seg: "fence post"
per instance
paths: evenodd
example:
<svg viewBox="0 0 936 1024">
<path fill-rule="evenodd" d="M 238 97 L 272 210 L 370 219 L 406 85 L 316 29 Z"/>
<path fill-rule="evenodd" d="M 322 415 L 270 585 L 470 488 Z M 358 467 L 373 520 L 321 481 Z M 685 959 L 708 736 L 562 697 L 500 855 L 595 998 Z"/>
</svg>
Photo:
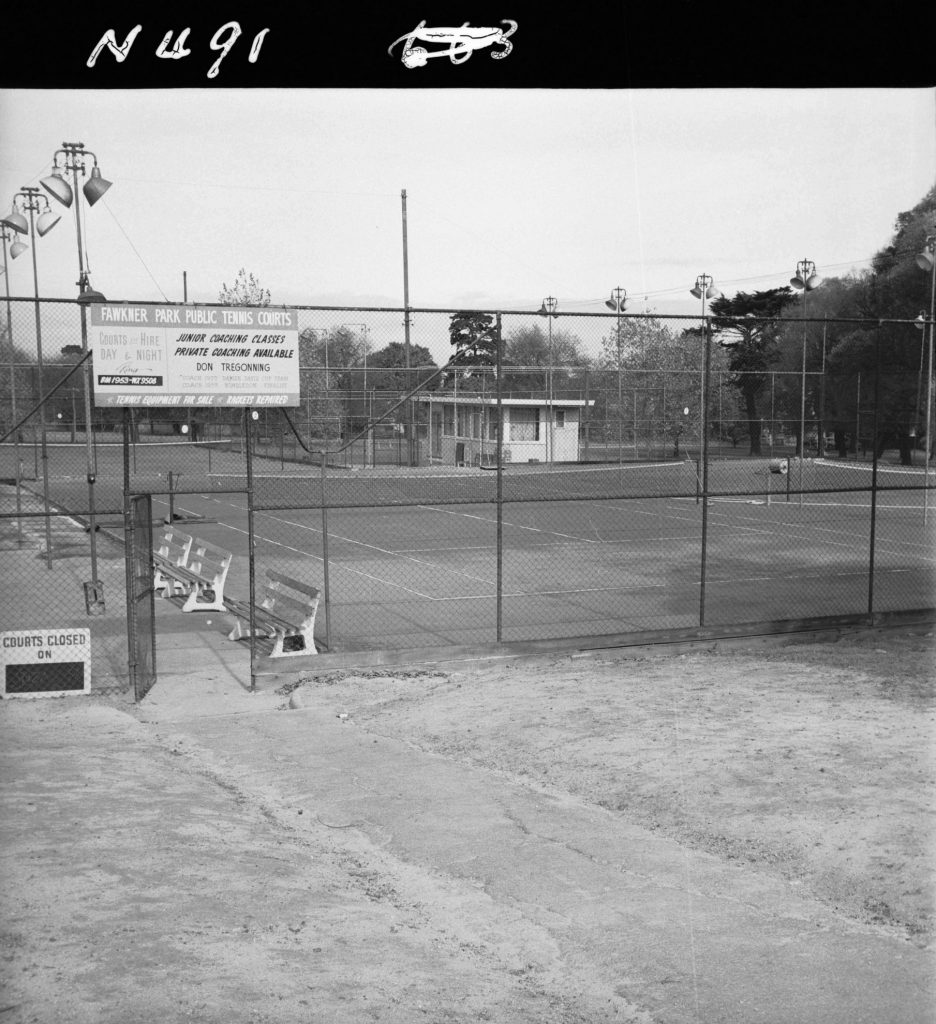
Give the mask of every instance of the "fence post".
<svg viewBox="0 0 936 1024">
<path fill-rule="evenodd" d="M 708 510 L 709 502 L 709 467 L 708 434 L 709 422 L 707 397 L 702 404 L 702 446 L 700 454 L 701 468 L 701 487 L 702 509 L 699 618 L 700 627 L 705 626 L 705 610 L 707 563 Z M 704 361 L 703 392 L 706 397 L 709 393 L 711 352 L 711 332 L 709 322 L 706 318 L 703 322 L 704 342 Z"/>
<path fill-rule="evenodd" d="M 496 315 L 496 397 L 497 419 L 496 454 L 496 642 L 502 642 L 503 580 L 503 432 L 502 383 L 502 317 L 500 311 Z"/>
<path fill-rule="evenodd" d="M 46 557 L 46 564 L 48 569 L 52 569 L 52 543 L 49 483 L 48 455 L 46 430 L 44 422 L 41 428 L 42 469 L 43 489 L 43 499 L 45 515 Z M 92 545 L 94 540 L 92 532 Z"/>
<path fill-rule="evenodd" d="M 124 552 L 125 572 L 125 597 L 128 655 L 128 674 L 135 702 L 139 702 L 142 696 L 138 682 L 136 604 L 135 599 L 134 574 L 136 563 L 134 518 L 131 511 L 130 495 L 131 485 L 130 462 L 130 407 L 123 408 L 123 445 L 122 458 L 123 480 L 123 510 L 125 534 Z"/>
<path fill-rule="evenodd" d="M 875 337 L 875 376 L 873 386 L 872 449 L 872 463 L 870 525 L 868 598 L 868 614 L 873 620 L 874 608 L 874 583 L 877 493 L 879 409 L 880 393 L 880 326 Z"/>
<path fill-rule="evenodd" d="M 326 493 L 326 452 L 324 448 L 320 453 L 321 506 L 323 557 L 323 583 L 325 614 L 325 639 L 326 647 L 329 652 L 332 650 L 330 628 L 330 594 L 328 540 L 328 523 Z"/>
<path fill-rule="evenodd" d="M 253 469 L 252 460 L 252 426 L 254 411 L 245 407 L 244 414 L 245 453 L 246 467 L 248 543 L 249 605 L 250 655 L 250 692 L 256 692 L 256 676 L 255 672 L 256 658 L 255 586 L 255 562 Z"/>
</svg>

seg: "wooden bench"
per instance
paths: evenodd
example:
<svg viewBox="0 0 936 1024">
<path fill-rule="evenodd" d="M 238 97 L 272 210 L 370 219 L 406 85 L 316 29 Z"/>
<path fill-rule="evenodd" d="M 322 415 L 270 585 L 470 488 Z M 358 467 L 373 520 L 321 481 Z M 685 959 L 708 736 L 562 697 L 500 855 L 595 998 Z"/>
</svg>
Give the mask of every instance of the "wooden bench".
<svg viewBox="0 0 936 1024">
<path fill-rule="evenodd" d="M 154 560 L 158 574 L 167 580 L 166 597 L 173 596 L 177 590 L 187 596 L 182 607 L 182 612 L 215 610 L 224 612 L 224 586 L 233 556 L 231 552 L 226 551 L 198 538 L 192 538 L 185 562 L 174 561 L 170 558 L 157 560 L 155 553 Z"/>
<path fill-rule="evenodd" d="M 320 592 L 317 588 L 272 570 L 266 570 L 267 579 L 260 602 L 254 606 L 254 619 L 257 632 L 275 640 L 270 657 L 317 654 L 314 639 L 314 627 Z M 229 639 L 237 640 L 249 635 L 250 604 L 229 599 L 226 606 L 236 617 L 236 624 L 229 634 Z M 242 627 L 241 620 L 248 624 L 246 629 Z"/>
<path fill-rule="evenodd" d="M 172 577 L 172 569 L 186 566 L 194 537 L 169 526 L 160 534 L 153 553 L 154 571 L 154 590 L 164 591 L 168 597 L 175 591 L 175 582 Z"/>
</svg>

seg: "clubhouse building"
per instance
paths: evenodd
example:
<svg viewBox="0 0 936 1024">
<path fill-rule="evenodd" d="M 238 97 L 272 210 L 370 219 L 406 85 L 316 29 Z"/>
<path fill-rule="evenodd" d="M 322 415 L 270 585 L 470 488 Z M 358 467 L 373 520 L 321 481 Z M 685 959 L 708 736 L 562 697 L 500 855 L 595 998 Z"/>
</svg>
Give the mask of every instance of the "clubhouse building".
<svg viewBox="0 0 936 1024">
<path fill-rule="evenodd" d="M 594 405 L 594 400 L 583 400 L 504 397 L 501 402 L 504 423 L 503 458 L 505 462 L 572 462 L 580 459 L 580 428 L 590 406 Z M 428 406 L 428 460 L 430 464 L 455 465 L 496 465 L 498 408 L 496 397 L 474 394 L 454 395 L 449 393 L 421 398 L 420 403 Z"/>
</svg>

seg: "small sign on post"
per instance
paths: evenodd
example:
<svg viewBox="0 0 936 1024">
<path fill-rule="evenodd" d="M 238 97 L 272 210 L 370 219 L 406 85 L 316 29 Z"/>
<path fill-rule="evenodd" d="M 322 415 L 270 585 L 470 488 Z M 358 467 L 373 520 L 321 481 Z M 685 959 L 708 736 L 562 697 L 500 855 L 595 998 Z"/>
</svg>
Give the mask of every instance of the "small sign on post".
<svg viewBox="0 0 936 1024">
<path fill-rule="evenodd" d="M 96 580 L 84 582 L 83 586 L 84 590 L 86 609 L 87 615 L 103 615 L 105 611 L 105 603 L 103 582 Z"/>
<path fill-rule="evenodd" d="M 81 627 L 64 627 L 59 629 L 43 629 L 0 632 L 0 694 L 3 698 L 16 697 L 49 697 L 90 693 L 90 629 Z"/>
</svg>

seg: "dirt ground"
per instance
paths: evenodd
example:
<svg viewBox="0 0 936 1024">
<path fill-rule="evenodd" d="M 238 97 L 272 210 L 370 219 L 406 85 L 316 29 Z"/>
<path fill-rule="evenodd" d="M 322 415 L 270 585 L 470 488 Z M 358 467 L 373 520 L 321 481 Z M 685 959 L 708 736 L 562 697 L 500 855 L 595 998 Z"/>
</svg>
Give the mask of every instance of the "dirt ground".
<svg viewBox="0 0 936 1024">
<path fill-rule="evenodd" d="M 796 900 L 798 919 L 888 943 L 895 963 L 933 963 L 936 830 L 936 642 L 931 631 L 873 631 L 831 642 L 638 655 L 611 652 L 565 655 L 446 668 L 323 673 L 280 685 L 255 714 L 166 722 L 137 709 L 78 698 L 0 702 L 2 916 L 0 1021 L 4 1024 L 161 1021 L 250 1022 L 479 1021 L 556 1023 L 808 1020 L 779 1008 L 706 1010 L 705 995 L 667 997 L 666 979 L 618 975 L 583 942 L 531 896 L 507 898 L 483 872 L 403 855 L 384 824 L 353 819 L 296 782 L 298 766 L 321 775 L 299 739 L 342 728 L 346 737 L 427 758 L 427 770 L 462 769 L 481 783 L 547 797 L 693 854 L 723 889 L 734 881 L 769 900 Z M 362 790 L 379 784 L 359 759 L 352 780 Z M 267 751 L 263 763 L 237 754 L 250 745 Z"/>
</svg>

